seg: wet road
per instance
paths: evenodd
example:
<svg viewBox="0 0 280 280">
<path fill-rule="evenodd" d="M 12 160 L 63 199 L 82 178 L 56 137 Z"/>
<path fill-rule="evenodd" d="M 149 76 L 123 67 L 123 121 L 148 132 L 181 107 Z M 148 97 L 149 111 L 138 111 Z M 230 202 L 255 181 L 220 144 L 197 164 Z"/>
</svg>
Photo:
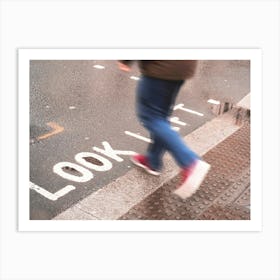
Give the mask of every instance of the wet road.
<svg viewBox="0 0 280 280">
<path fill-rule="evenodd" d="M 131 73 L 125 73 L 118 70 L 115 61 L 90 61 L 32 61 L 30 65 L 30 179 L 31 183 L 30 200 L 30 219 L 50 219 L 91 193 L 126 173 L 131 167 L 128 156 L 132 152 L 143 152 L 147 144 L 148 133 L 140 126 L 135 116 L 134 107 L 134 93 L 139 73 L 136 64 Z M 201 61 L 196 77 L 183 86 L 176 104 L 185 104 L 174 111 L 174 116 L 179 118 L 172 124 L 177 127 L 182 135 L 186 135 L 214 117 L 208 102 L 209 98 L 234 103 L 250 92 L 250 70 L 248 61 Z M 187 112 L 186 108 L 192 110 Z"/>
</svg>

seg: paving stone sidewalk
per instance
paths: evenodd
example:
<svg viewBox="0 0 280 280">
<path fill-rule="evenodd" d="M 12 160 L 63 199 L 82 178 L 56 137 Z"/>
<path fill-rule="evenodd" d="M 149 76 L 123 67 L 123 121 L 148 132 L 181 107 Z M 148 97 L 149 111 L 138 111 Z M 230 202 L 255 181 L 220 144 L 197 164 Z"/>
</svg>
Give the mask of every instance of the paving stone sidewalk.
<svg viewBox="0 0 280 280">
<path fill-rule="evenodd" d="M 204 160 L 211 164 L 211 169 L 205 180 L 198 191 L 190 198 L 184 200 L 173 194 L 174 189 L 178 184 L 180 179 L 179 175 L 161 187 L 132 208 L 125 214 L 118 219 L 123 220 L 250 220 L 250 122 L 248 119 L 236 132 L 213 148 L 203 156 Z"/>
</svg>

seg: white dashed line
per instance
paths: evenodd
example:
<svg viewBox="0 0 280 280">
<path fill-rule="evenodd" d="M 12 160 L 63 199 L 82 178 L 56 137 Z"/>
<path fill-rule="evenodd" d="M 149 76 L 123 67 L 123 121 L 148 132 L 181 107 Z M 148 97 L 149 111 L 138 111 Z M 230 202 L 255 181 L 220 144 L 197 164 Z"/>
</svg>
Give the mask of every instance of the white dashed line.
<svg viewBox="0 0 280 280">
<path fill-rule="evenodd" d="M 101 69 L 99 70 L 104 69 L 105 69 L 105 66 L 99 65 L 94 65 L 93 67 L 97 69 Z"/>
<path fill-rule="evenodd" d="M 206 102 L 216 105 L 219 105 L 220 103 L 220 101 L 212 99 L 210 99 Z"/>
<path fill-rule="evenodd" d="M 130 79 L 135 80 L 139 80 L 140 78 L 135 76 L 131 76 Z"/>
</svg>

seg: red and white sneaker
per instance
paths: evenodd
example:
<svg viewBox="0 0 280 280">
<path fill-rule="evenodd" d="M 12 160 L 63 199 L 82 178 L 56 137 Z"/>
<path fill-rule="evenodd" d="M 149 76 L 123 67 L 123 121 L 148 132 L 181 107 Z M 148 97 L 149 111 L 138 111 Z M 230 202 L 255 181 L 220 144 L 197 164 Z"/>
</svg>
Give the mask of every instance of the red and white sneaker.
<svg viewBox="0 0 280 280">
<path fill-rule="evenodd" d="M 175 194 L 179 196 L 183 199 L 187 198 L 193 195 L 199 188 L 204 179 L 209 171 L 211 166 L 207 163 L 201 160 L 197 160 L 193 165 L 188 168 L 187 168 L 182 171 L 183 181 L 181 185 L 174 191 Z"/>
<path fill-rule="evenodd" d="M 147 157 L 146 157 L 143 155 L 138 154 L 131 157 L 132 164 L 133 163 L 137 166 L 141 167 L 142 168 L 148 173 L 155 176 L 159 176 L 160 174 L 161 173 L 151 168 L 148 162 Z"/>
</svg>

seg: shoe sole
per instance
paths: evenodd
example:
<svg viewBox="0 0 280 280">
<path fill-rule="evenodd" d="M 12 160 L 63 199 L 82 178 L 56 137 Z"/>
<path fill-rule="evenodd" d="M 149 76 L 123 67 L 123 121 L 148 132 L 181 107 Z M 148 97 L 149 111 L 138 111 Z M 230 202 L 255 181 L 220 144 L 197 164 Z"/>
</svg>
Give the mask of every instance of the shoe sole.
<svg viewBox="0 0 280 280">
<path fill-rule="evenodd" d="M 140 163 L 137 161 L 136 161 L 132 158 L 130 159 L 133 164 L 137 166 L 142 168 L 143 169 L 149 174 L 156 176 L 158 176 L 162 173 L 155 171 L 154 171 L 150 169 L 144 165 Z"/>
<path fill-rule="evenodd" d="M 198 161 L 192 173 L 186 182 L 173 192 L 175 194 L 184 199 L 191 197 L 199 188 L 201 184 L 205 178 L 211 167 L 211 165 L 203 161 L 199 160 Z"/>
</svg>

